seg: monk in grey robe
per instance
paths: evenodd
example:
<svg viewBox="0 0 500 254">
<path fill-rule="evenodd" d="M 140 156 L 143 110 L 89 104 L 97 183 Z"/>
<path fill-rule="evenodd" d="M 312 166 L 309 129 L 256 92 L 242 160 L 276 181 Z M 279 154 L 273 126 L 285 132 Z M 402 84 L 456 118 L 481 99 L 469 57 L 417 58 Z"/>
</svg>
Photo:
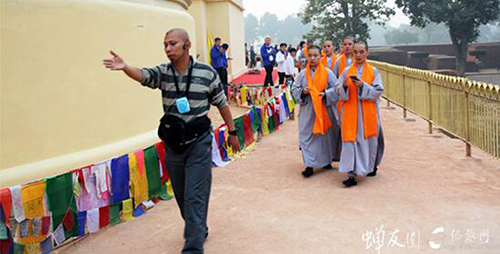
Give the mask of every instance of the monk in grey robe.
<svg viewBox="0 0 500 254">
<path fill-rule="evenodd" d="M 306 167 L 302 174 L 306 177 L 313 175 L 313 168 L 319 168 L 332 169 L 331 163 L 338 148 L 337 143 L 334 139 L 338 134 L 339 128 L 333 108 L 338 98 L 334 96 L 328 98 L 324 97 L 324 91 L 328 88 L 335 86 L 336 82 L 336 78 L 332 71 L 320 64 L 320 50 L 318 46 L 313 46 L 308 49 L 309 59 L 309 64 L 307 68 L 301 71 L 297 79 L 292 88 L 292 93 L 295 99 L 300 106 L 299 117 L 299 139 L 304 163 Z M 328 125 L 322 126 L 323 134 L 313 133 L 316 132 L 317 113 L 315 109 L 313 98 L 318 103 L 323 104 L 325 111 L 321 111 L 323 121 L 328 120 Z M 321 75 L 323 78 L 320 86 L 316 81 L 319 77 L 315 78 L 315 75 Z M 311 88 L 310 82 L 315 82 L 314 86 L 322 87 L 322 89 Z M 307 75 L 310 75 L 308 79 Z"/>
<path fill-rule="evenodd" d="M 344 102 L 340 107 L 339 122 L 341 127 L 342 137 L 342 148 L 339 166 L 339 171 L 348 173 L 348 178 L 342 183 L 347 187 L 357 185 L 356 176 L 364 176 L 373 172 L 382 159 L 384 146 L 382 130 L 380 121 L 378 103 L 383 91 L 382 79 L 378 70 L 366 62 L 366 58 L 368 55 L 368 48 L 366 43 L 356 43 L 354 46 L 354 52 L 355 64 L 344 70 L 338 79 L 336 87 L 326 91 L 327 98 L 337 95 L 339 101 Z M 376 126 L 365 126 L 364 121 L 363 106 L 363 101 L 372 102 L 376 110 L 370 111 L 376 114 Z M 347 115 L 350 111 L 346 110 L 348 100 L 352 106 L 357 102 L 357 116 Z M 356 119 L 356 126 L 347 131 L 349 124 L 347 121 L 355 122 L 352 119 Z M 349 132 L 354 135 L 353 130 L 355 133 L 355 140 L 351 141 L 346 141 Z M 365 129 L 373 131 L 368 138 Z M 351 91 L 358 93 L 350 96 Z"/>
</svg>

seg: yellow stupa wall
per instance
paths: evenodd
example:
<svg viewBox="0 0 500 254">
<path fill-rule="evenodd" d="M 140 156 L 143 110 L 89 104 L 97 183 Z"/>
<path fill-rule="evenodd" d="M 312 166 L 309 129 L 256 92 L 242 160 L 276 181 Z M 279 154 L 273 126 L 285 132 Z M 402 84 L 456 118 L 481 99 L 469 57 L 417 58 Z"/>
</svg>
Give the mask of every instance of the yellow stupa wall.
<svg viewBox="0 0 500 254">
<path fill-rule="evenodd" d="M 112 49 L 123 57 L 129 64 L 137 66 L 153 66 L 167 61 L 163 48 L 163 38 L 166 31 L 175 27 L 185 28 L 193 38 L 192 55 L 196 55 L 195 20 L 186 11 L 192 0 L 31 0 L 0 0 L 1 17 L 0 96 L 0 188 L 23 183 L 65 172 L 71 169 L 114 157 L 151 145 L 157 140 L 155 129 L 162 114 L 161 93 L 144 87 L 126 77 L 123 73 L 109 71 L 102 66 L 102 59 L 110 57 L 108 50 Z"/>
</svg>

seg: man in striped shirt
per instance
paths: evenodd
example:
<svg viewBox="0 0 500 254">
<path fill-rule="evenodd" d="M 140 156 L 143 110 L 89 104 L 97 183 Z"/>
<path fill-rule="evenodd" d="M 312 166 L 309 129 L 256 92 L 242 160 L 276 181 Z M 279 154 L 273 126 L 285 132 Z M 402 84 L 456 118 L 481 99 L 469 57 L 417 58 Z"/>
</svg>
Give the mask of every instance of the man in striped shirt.
<svg viewBox="0 0 500 254">
<path fill-rule="evenodd" d="M 174 116 L 183 120 L 186 126 L 207 118 L 211 104 L 218 107 L 220 113 L 229 129 L 229 144 L 235 151 L 239 151 L 237 134 L 220 80 L 215 70 L 210 66 L 193 60 L 189 53 L 191 45 L 188 33 L 183 29 L 172 29 L 166 33 L 164 41 L 164 49 L 171 63 L 148 68 L 138 68 L 127 65 L 121 57 L 112 51 L 113 58 L 103 60 L 105 67 L 114 70 L 121 70 L 128 76 L 145 86 L 162 91 L 163 107 L 166 116 Z M 166 145 L 166 161 L 175 196 L 185 223 L 184 235 L 185 243 L 182 253 L 203 253 L 203 244 L 208 234 L 208 228 L 206 224 L 211 183 L 211 154 L 212 140 L 211 127 L 199 132 L 199 128 L 186 128 L 186 130 L 198 130 L 196 134 L 185 133 L 192 138 L 186 141 L 188 148 L 180 152 Z M 182 110 L 179 102 L 186 98 L 190 109 Z"/>
</svg>

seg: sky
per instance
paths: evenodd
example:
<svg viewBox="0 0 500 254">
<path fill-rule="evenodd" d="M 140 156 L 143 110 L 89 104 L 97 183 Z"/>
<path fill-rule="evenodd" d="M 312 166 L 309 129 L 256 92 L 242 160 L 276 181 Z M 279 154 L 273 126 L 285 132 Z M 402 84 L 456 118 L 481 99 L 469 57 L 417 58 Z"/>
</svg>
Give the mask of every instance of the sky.
<svg viewBox="0 0 500 254">
<path fill-rule="evenodd" d="M 265 12 L 269 12 L 278 16 L 278 19 L 284 19 L 287 15 L 299 13 L 301 9 L 305 7 L 307 0 L 243 0 L 243 5 L 245 9 L 245 15 L 250 13 L 260 18 Z M 392 26 L 397 27 L 401 24 L 409 24 L 410 22 L 408 18 L 404 15 L 400 9 L 394 5 L 395 0 L 388 0 L 387 3 L 388 6 L 396 10 L 396 15 L 394 15 L 388 23 Z"/>
</svg>

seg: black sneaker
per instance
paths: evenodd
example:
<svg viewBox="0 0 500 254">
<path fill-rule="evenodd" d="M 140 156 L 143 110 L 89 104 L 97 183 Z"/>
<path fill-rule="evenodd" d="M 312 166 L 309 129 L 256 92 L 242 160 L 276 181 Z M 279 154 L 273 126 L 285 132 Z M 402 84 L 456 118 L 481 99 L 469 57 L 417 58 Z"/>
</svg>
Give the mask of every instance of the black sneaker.
<svg viewBox="0 0 500 254">
<path fill-rule="evenodd" d="M 302 175 L 305 177 L 309 177 L 312 176 L 314 172 L 313 173 L 313 168 L 309 167 L 306 167 L 304 171 L 302 171 Z"/>
<path fill-rule="evenodd" d="M 368 177 L 372 177 L 376 176 L 378 168 L 375 166 L 374 170 L 368 174 L 367 175 Z"/>
<path fill-rule="evenodd" d="M 357 185 L 357 182 L 354 177 L 349 177 L 348 179 L 342 182 L 345 186 L 345 187 L 349 187 Z"/>
<path fill-rule="evenodd" d="M 329 164 L 325 166 L 324 165 L 323 169 L 333 169 L 332 165 L 330 164 Z"/>
</svg>

